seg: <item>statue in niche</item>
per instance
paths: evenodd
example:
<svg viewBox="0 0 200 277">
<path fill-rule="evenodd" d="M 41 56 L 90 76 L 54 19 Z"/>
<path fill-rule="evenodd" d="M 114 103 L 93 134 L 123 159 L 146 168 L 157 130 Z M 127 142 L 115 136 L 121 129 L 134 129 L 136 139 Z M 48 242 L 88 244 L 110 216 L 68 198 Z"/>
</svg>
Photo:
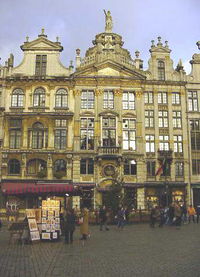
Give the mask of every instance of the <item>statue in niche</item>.
<svg viewBox="0 0 200 277">
<path fill-rule="evenodd" d="M 107 13 L 104 9 L 106 23 L 105 28 L 105 32 L 112 32 L 113 24 L 112 17 L 110 11 L 107 11 Z"/>
</svg>

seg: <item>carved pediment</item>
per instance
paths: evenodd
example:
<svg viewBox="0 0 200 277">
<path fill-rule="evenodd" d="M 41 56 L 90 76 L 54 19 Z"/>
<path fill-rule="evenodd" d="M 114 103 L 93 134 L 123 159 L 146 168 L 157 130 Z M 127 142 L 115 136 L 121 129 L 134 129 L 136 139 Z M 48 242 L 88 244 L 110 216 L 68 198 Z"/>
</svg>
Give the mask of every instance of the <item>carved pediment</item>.
<svg viewBox="0 0 200 277">
<path fill-rule="evenodd" d="M 44 37 L 39 37 L 39 38 L 30 42 L 25 42 L 21 47 L 22 50 L 25 51 L 42 51 L 40 50 L 47 51 L 57 51 L 61 52 L 63 49 L 59 42 L 53 42 Z"/>
<path fill-rule="evenodd" d="M 141 71 L 136 69 L 133 65 L 125 65 L 119 64 L 113 61 L 109 60 L 101 63 L 92 64 L 87 66 L 80 66 L 74 74 L 75 76 L 79 77 L 83 76 L 99 78 L 97 77 L 110 77 L 108 76 L 119 78 L 128 78 L 138 80 L 143 80 L 147 79 L 145 73 Z"/>
</svg>

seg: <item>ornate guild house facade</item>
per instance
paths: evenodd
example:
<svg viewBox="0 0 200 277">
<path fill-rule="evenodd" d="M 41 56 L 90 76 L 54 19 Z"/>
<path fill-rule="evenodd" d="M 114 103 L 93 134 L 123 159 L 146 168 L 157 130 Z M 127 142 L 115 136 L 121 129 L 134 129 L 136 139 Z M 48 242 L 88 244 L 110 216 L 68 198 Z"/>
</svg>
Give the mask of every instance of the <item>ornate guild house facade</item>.
<svg viewBox="0 0 200 277">
<path fill-rule="evenodd" d="M 143 70 L 143 62 L 140 58 L 140 53 L 136 50 L 134 60 L 127 49 L 123 48 L 122 36 L 112 32 L 113 26 L 111 12 L 105 12 L 106 18 L 105 31 L 95 36 L 92 47 L 87 50 L 85 55 L 82 59 L 80 49 L 76 49 L 76 68 L 63 66 L 60 60 L 60 52 L 64 49 L 59 41 L 51 42 L 43 30 L 36 40 L 30 41 L 28 37 L 21 47 L 24 57 L 20 65 L 13 67 L 14 59 L 12 53 L 4 66 L 0 66 L 0 118 L 1 128 L 0 132 L 1 154 L 1 211 L 13 201 L 18 202 L 20 209 L 30 208 L 39 205 L 41 200 L 52 196 L 62 199 L 68 194 L 73 206 L 78 205 L 95 208 L 104 203 L 104 198 L 114 180 L 121 184 L 124 193 L 135 208 L 148 209 L 152 204 L 169 205 L 173 200 L 200 205 L 200 54 L 194 54 L 190 63 L 192 67 L 191 73 L 187 76 L 180 60 L 175 70 L 170 55 L 171 51 L 166 40 L 164 44 L 159 36 L 157 42 L 153 41 L 150 48 L 150 57 L 147 70 Z"/>
</svg>

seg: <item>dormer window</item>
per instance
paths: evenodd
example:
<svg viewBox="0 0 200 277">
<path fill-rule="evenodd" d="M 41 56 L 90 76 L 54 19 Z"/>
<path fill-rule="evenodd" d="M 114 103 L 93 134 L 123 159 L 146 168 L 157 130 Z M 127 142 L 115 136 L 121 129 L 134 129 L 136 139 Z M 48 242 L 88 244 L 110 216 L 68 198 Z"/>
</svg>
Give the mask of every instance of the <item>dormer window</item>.
<svg viewBox="0 0 200 277">
<path fill-rule="evenodd" d="M 165 63 L 162 61 L 158 61 L 158 68 L 157 66 L 158 70 L 158 80 L 165 80 Z"/>
<path fill-rule="evenodd" d="M 47 57 L 47 56 L 48 55 L 36 55 L 35 73 L 36 76 L 45 76 L 46 74 Z"/>
</svg>

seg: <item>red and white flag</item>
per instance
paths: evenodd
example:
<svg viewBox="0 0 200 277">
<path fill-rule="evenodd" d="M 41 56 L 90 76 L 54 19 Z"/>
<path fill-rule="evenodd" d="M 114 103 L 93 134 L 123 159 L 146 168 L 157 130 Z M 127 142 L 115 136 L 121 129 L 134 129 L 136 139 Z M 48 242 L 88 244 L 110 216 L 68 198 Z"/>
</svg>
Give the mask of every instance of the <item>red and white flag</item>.
<svg viewBox="0 0 200 277">
<path fill-rule="evenodd" d="M 164 158 L 162 162 L 161 160 L 160 166 L 157 170 L 155 176 L 161 176 L 159 175 L 163 174 L 164 170 L 165 170 L 166 162 L 166 158 Z"/>
</svg>

